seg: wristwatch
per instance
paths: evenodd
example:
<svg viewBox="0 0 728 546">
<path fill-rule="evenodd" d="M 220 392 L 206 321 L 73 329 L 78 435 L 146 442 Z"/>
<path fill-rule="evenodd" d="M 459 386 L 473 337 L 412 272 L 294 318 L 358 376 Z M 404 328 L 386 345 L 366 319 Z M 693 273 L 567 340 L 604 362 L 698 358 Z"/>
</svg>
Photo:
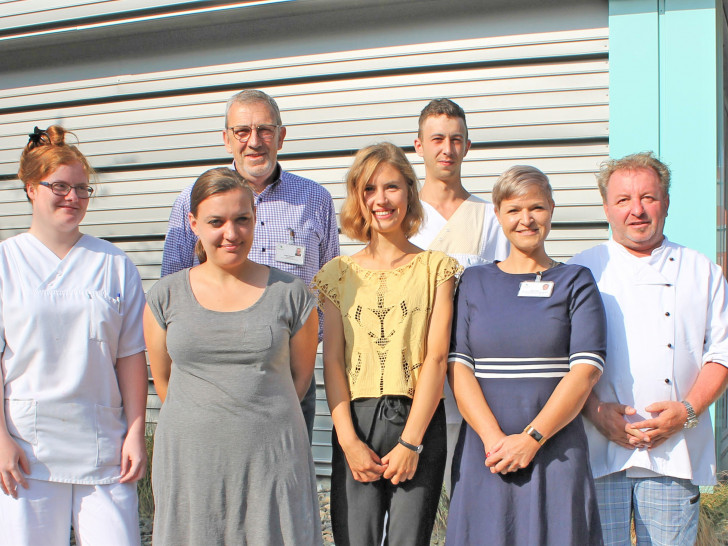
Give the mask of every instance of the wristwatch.
<svg viewBox="0 0 728 546">
<path fill-rule="evenodd" d="M 528 425 L 523 432 L 530 436 L 534 439 L 541 445 L 545 444 L 546 439 L 543 435 L 538 432 L 532 425 Z"/>
<path fill-rule="evenodd" d="M 687 411 L 687 419 L 684 425 L 684 429 L 691 429 L 698 425 L 699 420 L 692 406 L 689 402 L 683 400 L 681 402 L 685 407 Z"/>
<path fill-rule="evenodd" d="M 423 451 L 423 445 L 421 444 L 416 446 L 405 441 L 400 437 L 398 439 L 398 443 L 411 450 L 419 454 Z"/>
</svg>

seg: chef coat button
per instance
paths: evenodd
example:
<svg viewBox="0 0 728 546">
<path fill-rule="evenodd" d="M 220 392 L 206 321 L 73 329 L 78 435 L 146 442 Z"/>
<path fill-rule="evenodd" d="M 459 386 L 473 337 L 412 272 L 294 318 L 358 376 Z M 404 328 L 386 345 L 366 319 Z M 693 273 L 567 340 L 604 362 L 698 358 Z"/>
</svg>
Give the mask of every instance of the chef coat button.
<svg viewBox="0 0 728 546">
<path fill-rule="evenodd" d="M 672 344 L 670 343 L 668 343 L 667 346 L 668 348 L 672 348 Z"/>
<path fill-rule="evenodd" d="M 665 285 L 666 287 L 670 287 L 673 285 L 669 283 L 666 283 Z"/>
<path fill-rule="evenodd" d="M 675 261 L 675 258 L 673 257 L 671 257 L 670 256 L 669 261 Z"/>
<path fill-rule="evenodd" d="M 669 378 L 665 378 L 664 381 L 666 384 L 670 384 L 671 382 Z"/>
<path fill-rule="evenodd" d="M 665 312 L 665 316 L 669 317 L 670 316 L 670 312 Z"/>
</svg>

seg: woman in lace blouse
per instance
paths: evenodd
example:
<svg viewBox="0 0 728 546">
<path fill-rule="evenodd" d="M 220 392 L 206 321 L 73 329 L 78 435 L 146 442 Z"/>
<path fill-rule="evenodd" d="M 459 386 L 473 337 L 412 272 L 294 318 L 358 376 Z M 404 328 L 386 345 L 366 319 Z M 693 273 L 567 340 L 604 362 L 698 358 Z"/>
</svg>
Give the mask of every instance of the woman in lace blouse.
<svg viewBox="0 0 728 546">
<path fill-rule="evenodd" d="M 347 196 L 341 212 L 342 232 L 349 237 L 368 243 L 352 257 L 340 256 L 326 264 L 314 279 L 324 313 L 324 372 L 327 397 L 334 425 L 332 472 L 331 515 L 335 543 L 340 546 L 381 544 L 387 514 L 386 534 L 390 545 L 429 544 L 442 483 L 446 453 L 445 417 L 442 397 L 453 305 L 454 279 L 460 268 L 455 260 L 438 251 L 424 251 L 407 240 L 418 229 L 422 218 L 416 175 L 401 149 L 387 142 L 360 149 L 347 176 Z"/>
</svg>

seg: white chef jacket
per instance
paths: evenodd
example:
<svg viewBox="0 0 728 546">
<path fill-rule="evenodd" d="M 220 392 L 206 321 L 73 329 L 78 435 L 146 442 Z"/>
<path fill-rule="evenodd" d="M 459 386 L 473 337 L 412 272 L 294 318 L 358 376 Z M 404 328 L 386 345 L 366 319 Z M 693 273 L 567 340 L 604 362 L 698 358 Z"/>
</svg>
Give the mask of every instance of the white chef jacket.
<svg viewBox="0 0 728 546">
<path fill-rule="evenodd" d="M 472 266 L 490 263 L 496 260 L 504 260 L 509 254 L 509 243 L 503 232 L 495 214 L 493 204 L 472 195 L 461 204 L 448 221 L 434 207 L 423 201 L 424 217 L 419 232 L 409 240 L 422 249 L 438 250 L 446 253 L 455 259 L 465 268 Z M 459 424 L 462 418 L 448 382 L 444 385 L 446 420 L 448 424 Z M 483 228 L 478 232 L 478 224 Z"/>
<path fill-rule="evenodd" d="M 135 267 L 122 251 L 106 242 L 84 234 L 62 260 L 30 233 L 24 233 L 0 243 L 0 360 L 4 385 L 5 416 L 8 430 L 25 452 L 31 465 L 30 478 L 68 483 L 103 484 L 119 481 L 121 447 L 127 429 L 115 367 L 116 360 L 145 350 L 142 323 L 144 295 L 139 275 Z"/>
<path fill-rule="evenodd" d="M 700 253 L 664 239 L 663 244 L 647 257 L 637 257 L 612 240 L 576 255 L 570 262 L 591 268 L 602 296 L 607 316 L 608 332 L 607 358 L 609 363 L 594 390 L 602 401 L 626 404 L 635 408 L 638 414 L 627 418 L 633 422 L 652 417 L 643 408 L 657 401 L 681 401 L 687 396 L 704 364 L 711 361 L 728 367 L 728 305 L 725 279 L 720 268 Z M 697 427 L 680 431 L 656 448 L 630 450 L 608 441 L 590 422 L 584 421 L 589 443 L 591 465 L 595 478 L 623 470 L 634 476 L 649 475 L 643 469 L 662 475 L 691 480 L 696 485 L 714 485 L 716 469 L 713 425 L 709 413 L 704 412 Z"/>
</svg>

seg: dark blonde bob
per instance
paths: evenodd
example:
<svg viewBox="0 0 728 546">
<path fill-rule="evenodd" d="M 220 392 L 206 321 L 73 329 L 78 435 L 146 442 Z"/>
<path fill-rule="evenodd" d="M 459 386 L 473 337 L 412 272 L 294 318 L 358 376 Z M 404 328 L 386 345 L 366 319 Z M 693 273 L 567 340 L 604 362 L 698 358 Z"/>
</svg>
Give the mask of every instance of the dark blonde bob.
<svg viewBox="0 0 728 546">
<path fill-rule="evenodd" d="M 346 176 L 347 195 L 342 206 L 340 215 L 341 229 L 343 234 L 352 239 L 367 242 L 371 240 L 371 213 L 365 212 L 364 197 L 364 188 L 371 180 L 378 168 L 383 164 L 389 164 L 401 173 L 406 182 L 408 194 L 408 205 L 407 212 L 401 226 L 405 236 L 409 238 L 418 232 L 424 216 L 418 193 L 418 181 L 412 166 L 406 157 L 402 149 L 389 142 L 383 142 L 360 149 L 355 156 L 354 161 Z"/>
</svg>

